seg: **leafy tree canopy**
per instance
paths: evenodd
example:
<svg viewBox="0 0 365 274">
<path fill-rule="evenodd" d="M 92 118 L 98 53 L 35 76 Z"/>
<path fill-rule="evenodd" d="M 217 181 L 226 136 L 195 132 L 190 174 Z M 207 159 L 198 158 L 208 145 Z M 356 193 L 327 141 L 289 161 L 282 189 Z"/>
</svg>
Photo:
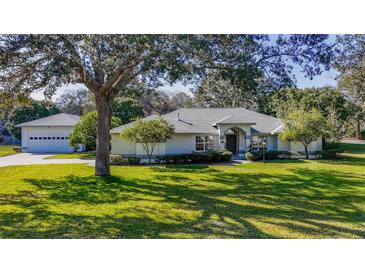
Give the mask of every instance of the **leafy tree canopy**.
<svg viewBox="0 0 365 274">
<path fill-rule="evenodd" d="M 151 159 L 155 148 L 158 143 L 164 143 L 171 138 L 174 133 L 174 126 L 168 123 L 165 119 L 161 118 L 149 120 L 143 120 L 142 119 L 135 121 L 133 126 L 126 129 L 122 131 L 121 136 L 129 142 L 132 143 L 140 143 L 143 147 L 149 159 L 150 164 L 151 163 Z"/>
<path fill-rule="evenodd" d="M 118 118 L 120 119 L 122 124 L 125 124 L 135 120 L 138 118 L 144 117 L 143 109 L 141 105 L 138 100 L 127 98 L 122 97 L 118 97 L 114 100 L 113 105 L 113 116 Z"/>
<path fill-rule="evenodd" d="M 319 111 L 315 109 L 309 111 L 305 109 L 301 108 L 299 109 L 290 111 L 285 117 L 284 122 L 284 131 L 280 134 L 280 138 L 296 142 L 300 142 L 304 147 L 307 159 L 309 158 L 308 151 L 308 146 L 311 142 L 315 141 L 319 138 L 326 134 L 326 130 L 327 126 L 325 119 Z"/>
<path fill-rule="evenodd" d="M 174 110 L 185 107 L 190 108 L 194 106 L 194 98 L 189 95 L 183 92 L 179 92 L 175 94 L 170 95 L 162 91 L 154 91 L 149 94 L 144 95 L 139 99 L 142 105 L 146 116 L 153 114 L 165 114 Z"/>
<path fill-rule="evenodd" d="M 79 144 L 84 144 L 87 150 L 95 150 L 96 146 L 97 132 L 97 116 L 98 116 L 97 112 L 93 111 L 86 114 L 82 116 L 80 120 L 76 125 L 69 138 L 70 145 L 75 147 Z M 119 126 L 122 124 L 121 120 L 118 118 L 113 116 L 111 120 L 111 128 Z"/>
<path fill-rule="evenodd" d="M 288 88 L 276 91 L 270 98 L 270 105 L 274 115 L 283 118 L 290 112 L 299 108 L 308 111 L 312 109 L 317 109 L 326 119 L 328 126 L 328 131 L 326 137 L 331 141 L 336 141 L 341 139 L 347 133 L 349 120 L 352 118 L 351 104 L 340 90 L 330 87 L 325 87 L 323 88 L 308 88 L 302 89 L 292 88 Z"/>
<path fill-rule="evenodd" d="M 30 104 L 25 105 L 21 105 L 15 106 L 9 114 L 7 118 L 6 129 L 14 136 L 20 140 L 21 138 L 21 129 L 15 127 L 15 125 L 46 117 L 48 116 L 57 114 L 61 112 L 59 108 L 51 102 L 47 101 L 37 101 L 33 100 Z"/>
<path fill-rule="evenodd" d="M 342 35 L 337 37 L 337 56 L 335 66 L 340 73 L 339 78 L 339 88 L 344 92 L 351 103 L 352 119 L 352 128 L 356 133 L 356 137 L 360 138 L 361 125 L 365 120 L 365 35 Z"/>
<path fill-rule="evenodd" d="M 78 115 L 80 116 L 88 112 L 93 111 L 95 110 L 94 101 L 92 97 L 92 93 L 91 95 L 88 90 L 84 89 L 79 89 L 75 90 L 66 90 L 64 94 L 63 94 L 57 99 L 56 104 L 62 111 L 62 112 L 70 114 Z"/>
</svg>

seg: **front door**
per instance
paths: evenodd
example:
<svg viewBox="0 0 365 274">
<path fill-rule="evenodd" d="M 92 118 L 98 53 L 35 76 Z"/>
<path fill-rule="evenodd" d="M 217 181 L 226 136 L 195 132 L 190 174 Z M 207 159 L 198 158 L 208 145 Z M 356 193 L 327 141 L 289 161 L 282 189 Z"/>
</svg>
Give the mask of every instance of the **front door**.
<svg viewBox="0 0 365 274">
<path fill-rule="evenodd" d="M 226 149 L 230 151 L 234 154 L 238 153 L 237 152 L 237 146 L 236 148 L 237 142 L 237 135 L 226 135 Z"/>
</svg>

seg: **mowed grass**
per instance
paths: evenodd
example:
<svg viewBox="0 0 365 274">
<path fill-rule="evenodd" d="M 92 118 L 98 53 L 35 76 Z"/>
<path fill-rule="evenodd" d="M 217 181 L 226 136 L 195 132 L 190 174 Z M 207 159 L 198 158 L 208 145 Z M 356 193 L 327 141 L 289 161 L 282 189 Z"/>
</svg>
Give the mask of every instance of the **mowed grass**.
<svg viewBox="0 0 365 274">
<path fill-rule="evenodd" d="M 45 158 L 46 159 L 94 159 L 95 157 L 95 152 L 82 152 L 78 153 L 62 153 L 53 155 Z"/>
<path fill-rule="evenodd" d="M 191 166 L 112 167 L 113 176 L 106 178 L 93 177 L 94 169 L 85 165 L 70 165 L 24 166 L 0 168 L 0 238 L 7 238 L 365 238 L 365 145 L 364 146 L 348 147 L 345 156 L 339 160 L 301 161 L 280 161 L 268 163 L 251 163 L 238 166 Z"/>
<path fill-rule="evenodd" d="M 0 157 L 6 156 L 14 154 L 16 154 L 16 152 L 12 149 L 16 146 L 12 145 L 0 145 Z"/>
</svg>

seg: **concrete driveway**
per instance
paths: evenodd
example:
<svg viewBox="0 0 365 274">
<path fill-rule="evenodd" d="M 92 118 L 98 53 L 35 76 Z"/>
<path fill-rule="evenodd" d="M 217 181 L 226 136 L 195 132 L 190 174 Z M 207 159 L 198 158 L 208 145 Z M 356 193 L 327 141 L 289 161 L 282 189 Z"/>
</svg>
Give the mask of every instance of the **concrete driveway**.
<svg viewBox="0 0 365 274">
<path fill-rule="evenodd" d="M 56 154 L 49 154 L 27 153 L 19 153 L 12 155 L 8 156 L 0 157 L 0 167 L 11 166 L 24 165 L 47 164 L 82 164 L 95 165 L 95 160 L 81 159 L 43 159 L 50 156 L 54 155 Z"/>
</svg>

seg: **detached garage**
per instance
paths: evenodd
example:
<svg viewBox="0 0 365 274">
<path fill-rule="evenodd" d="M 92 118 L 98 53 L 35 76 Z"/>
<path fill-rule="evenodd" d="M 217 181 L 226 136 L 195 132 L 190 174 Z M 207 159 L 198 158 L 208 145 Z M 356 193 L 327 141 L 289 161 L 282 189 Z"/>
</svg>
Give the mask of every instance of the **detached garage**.
<svg viewBox="0 0 365 274">
<path fill-rule="evenodd" d="M 21 144 L 23 152 L 54 153 L 73 152 L 74 148 L 69 145 L 68 140 L 70 134 L 75 126 L 80 120 L 79 116 L 62 113 L 60 114 L 54 115 L 36 120 L 20 124 L 15 126 L 21 128 Z"/>
</svg>

